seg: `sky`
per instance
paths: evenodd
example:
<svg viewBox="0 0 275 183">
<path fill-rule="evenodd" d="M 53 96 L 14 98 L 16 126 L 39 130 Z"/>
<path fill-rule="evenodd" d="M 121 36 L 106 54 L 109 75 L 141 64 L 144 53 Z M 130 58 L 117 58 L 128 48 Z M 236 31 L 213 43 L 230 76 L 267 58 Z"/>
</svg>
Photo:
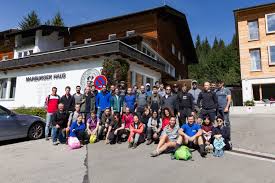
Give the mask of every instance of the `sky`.
<svg viewBox="0 0 275 183">
<path fill-rule="evenodd" d="M 30 11 L 35 10 L 38 14 L 42 22 L 52 18 L 59 10 L 67 27 L 71 26 L 108 18 L 140 11 L 164 5 L 164 3 L 186 14 L 193 40 L 195 40 L 196 36 L 200 35 L 202 39 L 207 37 L 211 44 L 216 36 L 219 39 L 223 39 L 226 43 L 230 42 L 235 31 L 235 27 L 233 10 L 241 8 L 274 2 L 274 0 L 9 0 L 1 3 L 2 7 L 0 13 L 0 31 L 12 28 L 17 28 L 19 23 L 25 15 L 27 15 Z"/>
</svg>

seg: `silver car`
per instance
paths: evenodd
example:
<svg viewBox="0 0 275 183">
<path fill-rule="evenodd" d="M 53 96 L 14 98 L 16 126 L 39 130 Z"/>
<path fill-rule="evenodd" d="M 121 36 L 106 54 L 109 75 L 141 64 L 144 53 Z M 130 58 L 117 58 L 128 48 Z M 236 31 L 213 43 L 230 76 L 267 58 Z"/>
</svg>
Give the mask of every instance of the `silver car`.
<svg viewBox="0 0 275 183">
<path fill-rule="evenodd" d="M 43 137 L 44 135 L 45 122 L 44 119 L 37 116 L 27 115 L 17 114 L 11 111 L 0 105 L 0 141 L 27 137 L 30 139 L 35 140 Z"/>
</svg>

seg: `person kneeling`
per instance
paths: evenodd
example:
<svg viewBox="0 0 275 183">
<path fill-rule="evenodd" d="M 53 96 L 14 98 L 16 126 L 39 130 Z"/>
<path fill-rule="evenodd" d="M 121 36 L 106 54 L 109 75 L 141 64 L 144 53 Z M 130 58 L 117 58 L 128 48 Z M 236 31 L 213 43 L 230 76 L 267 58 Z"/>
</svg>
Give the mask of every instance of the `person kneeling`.
<svg viewBox="0 0 275 183">
<path fill-rule="evenodd" d="M 154 150 L 151 154 L 152 157 L 155 157 L 166 151 L 170 149 L 174 149 L 176 147 L 177 143 L 176 143 L 178 136 L 179 127 L 176 123 L 176 119 L 175 117 L 171 117 L 168 125 L 164 128 L 160 138 L 160 140 L 156 150 Z"/>
<path fill-rule="evenodd" d="M 105 143 L 106 144 L 110 144 L 108 143 L 112 144 L 119 143 L 120 145 L 121 141 L 121 136 L 124 129 L 124 122 L 122 125 L 119 112 L 114 114 L 114 118 L 113 120 L 110 124 L 108 128 L 107 134 L 106 137 L 107 137 Z"/>
<path fill-rule="evenodd" d="M 202 135 L 202 130 L 200 125 L 196 123 L 195 124 L 195 120 L 194 116 L 190 115 L 188 118 L 188 123 L 183 125 L 182 126 L 179 131 L 179 137 L 177 141 L 177 145 L 176 149 L 180 147 L 183 143 L 184 144 L 192 148 L 193 148 L 198 145 L 200 154 L 203 157 L 207 156 L 206 155 L 205 147 Z"/>
<path fill-rule="evenodd" d="M 144 127 L 143 122 L 142 124 L 139 120 L 139 118 L 137 114 L 135 114 L 133 119 L 134 121 L 135 122 L 130 125 L 130 134 L 128 139 L 129 145 L 128 147 L 131 148 L 135 149 L 138 145 L 140 143 L 144 142 L 145 138 L 144 137 L 143 130 L 144 132 Z"/>
<path fill-rule="evenodd" d="M 80 141 L 82 145 L 85 145 L 85 130 L 86 128 L 84 123 L 83 122 L 83 118 L 81 114 L 77 117 L 77 121 L 73 122 L 71 126 L 70 135 L 70 137 L 77 137 L 79 141 Z"/>
<path fill-rule="evenodd" d="M 151 118 L 148 120 L 147 129 L 147 141 L 146 145 L 150 145 L 154 140 L 156 142 L 159 138 L 159 137 L 161 130 L 162 125 L 162 121 L 158 116 L 158 112 L 156 111 L 154 111 Z"/>
</svg>

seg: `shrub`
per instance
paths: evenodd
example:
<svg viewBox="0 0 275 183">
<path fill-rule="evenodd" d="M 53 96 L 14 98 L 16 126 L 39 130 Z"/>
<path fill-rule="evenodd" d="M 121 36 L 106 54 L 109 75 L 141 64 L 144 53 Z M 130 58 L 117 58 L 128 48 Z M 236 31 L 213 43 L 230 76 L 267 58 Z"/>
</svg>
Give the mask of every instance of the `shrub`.
<svg viewBox="0 0 275 183">
<path fill-rule="evenodd" d="M 46 112 L 44 108 L 34 107 L 19 107 L 21 108 L 17 108 L 13 110 L 16 113 L 20 114 L 24 114 L 38 116 L 44 118 L 45 118 L 46 114 Z"/>
<path fill-rule="evenodd" d="M 255 104 L 254 100 L 248 100 L 244 102 L 244 105 L 247 106 L 255 106 Z"/>
</svg>

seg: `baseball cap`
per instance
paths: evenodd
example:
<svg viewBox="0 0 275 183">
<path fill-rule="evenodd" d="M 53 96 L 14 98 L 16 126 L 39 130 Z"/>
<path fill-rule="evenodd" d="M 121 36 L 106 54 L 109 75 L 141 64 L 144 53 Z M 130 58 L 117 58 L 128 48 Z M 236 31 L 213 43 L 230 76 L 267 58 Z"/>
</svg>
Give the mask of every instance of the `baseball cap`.
<svg viewBox="0 0 275 183">
<path fill-rule="evenodd" d="M 198 83 L 197 80 L 192 80 L 192 85 L 194 83 Z"/>
<path fill-rule="evenodd" d="M 146 83 L 146 86 L 150 86 L 150 83 Z"/>
</svg>

